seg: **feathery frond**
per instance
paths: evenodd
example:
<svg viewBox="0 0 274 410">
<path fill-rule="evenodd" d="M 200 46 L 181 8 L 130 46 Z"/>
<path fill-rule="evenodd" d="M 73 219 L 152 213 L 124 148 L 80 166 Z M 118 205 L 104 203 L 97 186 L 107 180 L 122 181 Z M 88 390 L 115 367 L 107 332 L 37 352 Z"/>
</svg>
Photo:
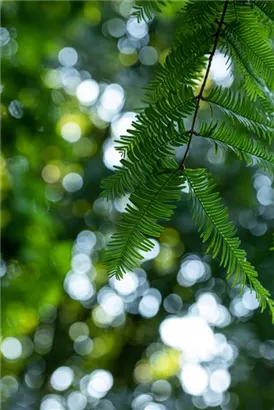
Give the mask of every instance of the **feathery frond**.
<svg viewBox="0 0 274 410">
<path fill-rule="evenodd" d="M 166 4 L 166 3 L 171 0 L 138 0 L 135 5 L 134 8 L 132 15 L 136 17 L 138 21 L 145 20 L 151 20 L 154 16 L 155 14 L 159 13 Z"/>
<path fill-rule="evenodd" d="M 189 34 L 192 35 L 196 30 L 205 29 L 207 30 L 211 28 L 216 32 L 216 28 L 218 25 L 217 19 L 221 16 L 224 7 L 225 1 L 201 1 L 199 2 L 195 1 L 191 1 L 182 7 L 181 15 L 180 26 L 176 35 L 176 43 L 186 40 L 187 41 Z"/>
<path fill-rule="evenodd" d="M 236 231 L 233 225 L 229 220 L 227 209 L 223 205 L 220 196 L 215 190 L 215 185 L 210 174 L 206 170 L 202 169 L 191 170 L 187 169 L 185 173 L 190 189 L 190 206 L 193 219 L 197 226 L 202 238 L 203 242 L 208 242 L 208 247 L 206 251 L 211 253 L 214 259 L 220 254 L 220 265 L 226 269 L 228 277 L 234 277 L 233 285 L 240 284 L 243 289 L 247 281 L 255 291 L 262 310 L 268 305 L 271 311 L 274 322 L 274 303 L 270 298 L 270 294 L 260 283 L 257 278 L 258 275 L 254 268 L 247 260 L 245 251 L 240 248 L 240 240 L 236 235 Z"/>
<path fill-rule="evenodd" d="M 254 69 L 264 80 L 269 88 L 273 90 L 274 82 L 274 58 L 273 47 L 268 37 L 268 32 L 258 20 L 257 16 L 252 7 L 252 2 L 235 2 L 236 10 L 236 20 L 228 24 L 224 32 L 224 38 L 226 38 L 237 45 L 239 51 L 242 57 L 242 60 L 248 62 Z"/>
<path fill-rule="evenodd" d="M 249 60 L 242 58 L 241 48 L 236 39 L 231 40 L 229 36 L 226 36 L 224 41 L 222 41 L 222 45 L 221 49 L 225 54 L 230 56 L 233 62 L 234 75 L 235 75 L 242 80 L 244 88 L 248 96 L 253 102 L 259 95 L 261 98 L 265 98 L 265 94 L 264 90 L 265 86 L 265 82 L 252 66 Z"/>
<path fill-rule="evenodd" d="M 205 56 L 211 48 L 213 36 L 216 31 L 217 24 L 214 17 L 221 13 L 223 5 L 218 2 L 193 2 L 187 4 L 182 10 L 180 18 L 180 28 L 176 36 L 175 42 L 170 53 L 167 57 L 165 63 L 156 70 L 155 77 L 146 88 L 147 91 L 146 100 L 150 102 L 155 102 L 164 98 L 168 98 L 169 93 L 184 85 L 196 87 L 198 82 L 202 79 L 203 71 L 207 62 L 207 57 Z"/>
<path fill-rule="evenodd" d="M 148 237 L 158 237 L 163 229 L 158 223 L 159 220 L 164 221 L 168 221 L 173 213 L 175 207 L 172 203 L 176 201 L 180 198 L 180 187 L 182 180 L 176 167 L 176 163 L 172 162 L 161 163 L 162 167 L 170 170 L 169 172 L 155 175 L 151 177 L 149 186 L 144 185 L 132 193 L 130 197 L 130 202 L 127 206 L 121 221 L 118 226 L 118 232 L 114 234 L 105 255 L 105 260 L 107 264 L 109 274 L 118 278 L 122 277 L 124 273 L 138 266 L 143 257 L 140 251 L 145 252 L 150 250 L 155 246 Z"/>
<path fill-rule="evenodd" d="M 256 164 L 264 170 L 269 172 L 274 177 L 274 152 L 272 152 L 263 145 L 260 141 L 252 139 L 245 133 L 241 132 L 234 128 L 230 127 L 225 123 L 217 124 L 219 123 L 211 124 L 203 123 L 199 131 L 200 136 L 210 139 L 213 143 L 221 146 L 225 148 L 229 148 L 241 159 L 245 161 L 248 165 L 252 165 Z"/>
<path fill-rule="evenodd" d="M 182 87 L 183 84 L 194 88 L 202 77 L 202 69 L 205 67 L 207 60 L 205 56 L 206 49 L 208 49 L 206 42 L 210 40 L 211 34 L 203 33 L 204 37 L 204 41 L 200 47 L 198 45 L 198 41 L 193 48 L 193 43 L 190 43 L 190 47 L 180 46 L 173 50 L 172 51 L 167 58 L 165 64 L 159 67 L 156 73 L 154 81 L 153 79 L 146 88 L 147 91 L 146 96 L 146 101 L 155 102 L 169 97 L 170 91 L 175 92 L 178 87 Z"/>
<path fill-rule="evenodd" d="M 268 25 L 272 33 L 274 29 L 274 3 L 271 1 L 253 1 L 253 3 L 252 4 L 260 11 L 259 18 L 261 18 L 263 23 Z"/>
<path fill-rule="evenodd" d="M 261 108 L 257 100 L 256 109 L 248 102 L 248 97 L 241 92 L 236 92 L 230 89 L 221 87 L 214 87 L 208 96 L 203 99 L 210 104 L 214 108 L 218 108 L 231 119 L 233 124 L 237 125 L 241 125 L 250 131 L 254 132 L 258 138 L 266 139 L 270 144 L 274 137 L 274 122 Z"/>
<path fill-rule="evenodd" d="M 147 107 L 142 113 L 137 116 L 136 121 L 132 124 L 134 128 L 128 131 L 129 135 L 121 137 L 117 142 L 118 146 L 117 149 L 125 155 L 128 152 L 134 149 L 137 145 L 158 135 L 161 129 L 168 128 L 172 121 L 176 121 L 184 119 L 193 112 L 195 107 L 195 99 L 193 91 L 190 87 L 182 86 L 174 92 L 171 92 L 168 99 L 163 99 Z"/>
<path fill-rule="evenodd" d="M 179 121 L 176 128 L 172 122 L 167 129 L 160 129 L 158 134 L 141 142 L 133 151 L 128 151 L 126 159 L 121 159 L 122 167 L 117 167 L 117 171 L 113 175 L 102 182 L 103 191 L 101 196 L 112 200 L 116 195 L 121 196 L 125 195 L 127 191 L 132 192 L 136 186 L 145 184 L 147 176 L 152 173 L 155 168 L 156 171 L 164 157 L 174 156 L 174 147 L 178 147 L 188 142 L 189 138 L 189 134 L 186 133 L 184 126 L 183 121 Z"/>
<path fill-rule="evenodd" d="M 200 29 L 190 35 L 195 36 L 195 41 L 190 39 L 189 42 L 184 41 L 176 46 L 167 57 L 165 63 L 156 70 L 155 77 L 147 86 L 146 101 L 155 102 L 168 97 L 170 92 L 175 91 L 183 85 L 189 86 L 193 88 L 197 86 L 197 83 L 201 80 L 203 68 L 206 66 L 207 59 L 205 56 L 211 42 L 212 34 L 212 30 L 204 30 Z"/>
<path fill-rule="evenodd" d="M 149 238 L 158 236 L 163 228 L 157 222 L 169 220 L 175 206 L 174 202 L 180 199 L 182 183 L 187 179 L 190 187 L 190 204 L 193 216 L 204 241 L 208 242 L 208 249 L 215 259 L 220 254 L 220 265 L 226 269 L 228 276 L 243 288 L 246 282 L 255 290 L 262 309 L 268 305 L 274 318 L 274 304 L 269 293 L 260 283 L 255 269 L 246 259 L 246 254 L 240 247 L 240 241 L 219 196 L 215 191 L 211 175 L 204 170 L 191 170 L 184 168 L 192 140 L 197 135 L 210 140 L 217 146 L 228 148 L 249 165 L 256 164 L 274 176 L 274 152 L 265 143 L 273 144 L 274 134 L 274 57 L 270 34 L 274 15 L 273 6 L 261 1 L 236 2 L 231 0 L 218 1 L 186 1 L 180 16 L 180 27 L 170 54 L 164 65 L 158 68 L 154 80 L 148 85 L 146 96 L 148 105 L 137 117 L 128 135 L 118 138 L 117 148 L 124 156 L 115 174 L 103 182 L 103 197 L 110 199 L 130 193 L 130 201 L 105 253 L 105 258 L 109 274 L 120 278 L 128 271 L 139 265 L 143 258 L 143 254 L 154 246 Z M 218 48 L 232 63 L 236 80 L 231 88 L 215 87 L 207 91 L 208 79 L 214 55 Z M 165 2 L 147 1 L 135 14 L 139 18 L 151 18 L 154 13 L 159 11 Z M 204 122 L 197 130 L 200 106 L 204 100 L 211 107 L 211 121 Z M 180 165 L 174 160 L 175 148 L 186 143 L 186 150 Z M 191 123 L 190 130 L 185 131 L 186 117 Z"/>
</svg>

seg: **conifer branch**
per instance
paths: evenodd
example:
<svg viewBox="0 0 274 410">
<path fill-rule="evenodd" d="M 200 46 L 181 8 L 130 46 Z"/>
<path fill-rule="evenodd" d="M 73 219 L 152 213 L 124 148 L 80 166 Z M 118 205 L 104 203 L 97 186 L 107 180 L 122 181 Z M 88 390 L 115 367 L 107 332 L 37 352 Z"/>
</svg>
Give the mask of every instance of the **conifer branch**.
<svg viewBox="0 0 274 410">
<path fill-rule="evenodd" d="M 195 125 L 199 110 L 201 100 L 203 100 L 203 94 L 204 90 L 209 74 L 211 66 L 217 47 L 221 32 L 222 27 L 224 23 L 225 16 L 228 6 L 229 0 L 225 0 L 224 6 L 221 18 L 219 22 L 218 21 L 218 26 L 217 30 L 213 36 L 215 37 L 213 48 L 210 54 L 206 71 L 199 93 L 197 96 L 197 101 L 194 113 L 191 127 L 190 131 L 190 135 L 189 139 L 184 156 L 178 168 L 183 171 L 185 162 L 189 152 L 193 136 L 195 133 Z"/>
<path fill-rule="evenodd" d="M 103 183 L 105 190 L 102 195 L 110 200 L 130 192 L 130 198 L 115 233 L 107 247 L 104 258 L 110 276 L 114 275 L 119 279 L 128 271 L 140 265 L 145 253 L 154 247 L 151 238 L 157 238 L 164 228 L 160 222 L 170 220 L 177 201 L 181 198 L 182 184 L 188 181 L 190 201 L 189 205 L 203 241 L 208 243 L 208 250 L 214 258 L 218 256 L 220 265 L 226 268 L 228 278 L 234 276 L 233 285 L 239 284 L 242 290 L 247 282 L 255 291 L 262 310 L 268 305 L 274 320 L 274 303 L 269 292 L 259 283 L 257 270 L 247 261 L 245 251 L 240 248 L 240 241 L 224 207 L 211 176 L 206 170 L 188 170 L 185 166 L 193 136 L 200 136 L 211 141 L 215 146 L 230 150 L 249 166 L 257 165 L 274 176 L 274 153 L 266 143 L 272 144 L 274 137 L 274 100 L 271 93 L 274 85 L 273 74 L 274 60 L 272 42 L 274 7 L 268 2 L 257 2 L 263 13 L 252 7 L 250 2 L 230 2 L 234 8 L 229 9 L 229 0 L 217 1 L 201 1 L 189 0 L 182 12 L 184 24 L 164 65 L 159 67 L 154 79 L 147 88 L 147 106 L 137 117 L 127 135 L 120 137 L 117 149 L 125 155 L 115 174 Z M 204 92 L 217 47 L 221 48 L 233 64 L 234 85 L 230 88 L 215 86 L 205 98 Z M 202 122 L 198 130 L 196 125 L 201 101 L 208 102 L 215 122 Z M 175 161 L 175 148 L 187 144 L 181 164 Z M 149 2 L 149 6 L 140 9 L 146 16 L 155 9 L 156 2 Z M 190 129 L 185 131 L 184 118 L 193 115 Z M 196 96 L 192 92 L 202 77 L 201 87 Z M 260 17 L 264 12 L 266 24 L 261 24 Z M 205 67 L 205 75 L 201 74 Z"/>
</svg>

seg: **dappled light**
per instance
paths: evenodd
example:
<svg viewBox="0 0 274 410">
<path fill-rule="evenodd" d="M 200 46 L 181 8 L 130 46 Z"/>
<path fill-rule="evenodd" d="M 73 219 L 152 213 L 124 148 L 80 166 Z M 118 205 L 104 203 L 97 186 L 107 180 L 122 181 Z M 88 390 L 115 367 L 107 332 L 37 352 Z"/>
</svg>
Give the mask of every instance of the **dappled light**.
<svg viewBox="0 0 274 410">
<path fill-rule="evenodd" d="M 135 191 L 136 175 L 151 173 L 156 182 L 171 175 L 169 164 L 154 159 L 153 167 L 144 161 L 148 156 L 143 146 L 133 147 L 140 128 L 148 136 L 162 137 L 156 124 L 140 126 L 141 107 L 147 107 L 148 94 L 166 106 L 162 119 L 168 133 L 173 102 L 164 97 L 165 90 L 172 85 L 177 93 L 179 74 L 170 61 L 163 65 L 175 38 L 175 27 L 186 31 L 187 25 L 180 10 L 183 2 L 169 2 L 160 15 L 140 20 L 132 13 L 135 1 L 3 2 L 0 41 L 2 60 L 1 111 L 2 119 L 1 190 L 2 207 L 1 224 L 3 233 L 0 272 L 2 291 L 2 334 L 0 344 L 2 371 L 0 386 L 3 410 L 187 410 L 202 409 L 233 410 L 250 408 L 270 410 L 273 406 L 274 336 L 269 315 L 260 313 L 261 301 L 249 279 L 241 285 L 235 269 L 227 278 L 227 255 L 215 252 L 213 244 L 203 244 L 214 235 L 206 233 L 202 243 L 188 208 L 192 176 L 186 179 L 181 166 L 183 183 L 172 196 L 180 198 L 178 209 L 170 208 L 171 220 L 160 225 L 158 238 L 154 238 L 157 212 L 161 206 L 161 190 L 151 200 L 147 191 L 153 189 L 145 178 L 141 191 Z M 273 295 L 274 252 L 269 250 L 273 245 L 274 217 L 274 196 L 273 173 L 256 161 L 244 163 L 237 160 L 238 151 L 228 150 L 223 142 L 211 144 L 210 135 L 204 137 L 196 134 L 187 158 L 193 169 L 205 167 L 213 174 L 252 266 L 256 265 L 262 285 Z M 215 86 L 238 91 L 243 85 L 233 59 L 221 43 L 216 50 L 204 88 L 207 97 Z M 126 209 L 137 210 L 131 192 L 148 202 L 135 223 L 129 222 L 131 232 L 119 255 L 114 243 L 110 264 L 117 258 L 124 276 L 109 276 L 104 259 L 111 236 L 127 223 L 122 216 Z M 175 71 L 173 84 L 148 84 L 161 65 Z M 136 225 L 148 224 L 147 244 L 140 248 L 131 242 Z M 202 98 L 197 126 L 209 126 L 213 108 Z M 102 194 L 101 181 L 110 176 L 120 194 L 110 191 L 108 199 Z M 192 115 L 178 116 L 173 131 L 178 133 L 181 119 L 187 133 L 193 128 Z M 188 84 L 197 93 L 207 65 L 198 63 L 199 75 Z M 179 165 L 186 151 L 187 143 L 174 144 L 174 157 Z M 124 169 L 132 158 L 139 164 L 123 179 L 113 171 Z M 155 139 L 152 143 L 150 160 L 158 148 Z M 215 117 L 222 122 L 224 113 L 219 108 Z M 125 153 L 125 145 L 130 140 L 132 150 Z M 129 264 L 137 259 L 142 263 L 135 268 Z M 239 113 L 240 122 L 237 131 L 246 125 Z M 162 144 L 162 150 L 170 150 L 172 139 L 168 145 Z M 254 129 L 248 129 L 248 139 L 254 135 Z M 117 237 L 119 247 L 125 238 Z M 152 117 L 160 112 L 156 105 Z M 209 58 L 205 51 L 201 62 Z M 273 91 L 263 84 L 273 98 Z M 224 240 L 215 236 L 216 244 Z M 262 102 L 268 110 L 268 99 Z M 207 251 L 213 249 L 214 259 Z M 210 181 L 207 173 L 203 181 Z M 128 257 L 129 265 L 122 263 Z"/>
</svg>

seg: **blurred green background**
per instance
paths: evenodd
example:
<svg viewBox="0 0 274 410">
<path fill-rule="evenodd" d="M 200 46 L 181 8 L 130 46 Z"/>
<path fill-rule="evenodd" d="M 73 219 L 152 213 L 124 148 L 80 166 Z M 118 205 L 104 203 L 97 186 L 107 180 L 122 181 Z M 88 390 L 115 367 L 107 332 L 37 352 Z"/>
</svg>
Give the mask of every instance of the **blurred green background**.
<svg viewBox="0 0 274 410">
<path fill-rule="evenodd" d="M 161 15 L 148 24 L 131 17 L 133 1 L 23 1 L 4 1 L 1 6 L 2 20 L 0 35 L 2 62 L 1 110 L 2 122 L 1 185 L 2 209 L 2 249 L 1 272 L 2 294 L 2 337 L 1 341 L 2 371 L 1 386 L 2 408 L 13 410 L 89 410 L 187 410 L 212 408 L 226 410 L 243 409 L 274 410 L 274 334 L 269 313 L 260 313 L 255 295 L 246 289 L 242 295 L 225 281 L 225 272 L 207 255 L 186 208 L 187 196 L 185 191 L 175 215 L 140 268 L 127 274 L 122 281 L 108 280 L 100 255 L 124 208 L 127 198 L 106 202 L 99 199 L 100 180 L 113 172 L 113 166 L 119 164 L 119 155 L 114 148 L 114 140 L 125 134 L 142 102 L 145 87 L 157 65 L 163 62 L 170 49 L 176 28 L 180 25 L 180 2 L 171 2 Z M 255 167 L 245 168 L 233 155 L 221 150 L 215 153 L 214 147 L 197 137 L 192 145 L 190 161 L 194 167 L 207 166 L 214 174 L 249 257 L 258 270 L 262 283 L 273 293 L 274 252 L 269 252 L 274 224 L 274 192 L 271 177 Z M 233 69 L 219 52 L 214 59 L 208 88 L 214 83 L 233 87 Z M 202 116 L 210 115 L 205 106 Z"/>
</svg>

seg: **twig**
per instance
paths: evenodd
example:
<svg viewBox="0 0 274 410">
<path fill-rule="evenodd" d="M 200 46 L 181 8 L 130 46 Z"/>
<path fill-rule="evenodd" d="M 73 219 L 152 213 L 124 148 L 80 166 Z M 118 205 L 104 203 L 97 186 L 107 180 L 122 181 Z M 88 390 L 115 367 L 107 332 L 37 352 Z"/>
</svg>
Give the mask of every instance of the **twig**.
<svg viewBox="0 0 274 410">
<path fill-rule="evenodd" d="M 203 93 L 208 77 L 210 70 L 213 58 L 217 48 L 218 42 L 221 32 L 222 26 L 224 22 L 225 16 L 227 9 L 229 1 L 230 0 L 226 0 L 224 4 L 224 6 L 221 18 L 219 22 L 218 21 L 218 26 L 217 30 L 214 35 L 215 39 L 212 51 L 211 52 L 209 57 L 208 64 L 206 71 L 201 88 L 198 95 L 197 96 L 197 101 L 192 122 L 191 128 L 189 131 L 190 135 L 189 139 L 184 156 L 178 168 L 178 170 L 183 170 L 184 168 L 185 161 L 188 155 L 193 136 L 193 135 L 197 135 L 197 134 L 194 127 L 195 127 L 196 120 L 197 118 L 201 100 L 204 100 Z"/>
</svg>

